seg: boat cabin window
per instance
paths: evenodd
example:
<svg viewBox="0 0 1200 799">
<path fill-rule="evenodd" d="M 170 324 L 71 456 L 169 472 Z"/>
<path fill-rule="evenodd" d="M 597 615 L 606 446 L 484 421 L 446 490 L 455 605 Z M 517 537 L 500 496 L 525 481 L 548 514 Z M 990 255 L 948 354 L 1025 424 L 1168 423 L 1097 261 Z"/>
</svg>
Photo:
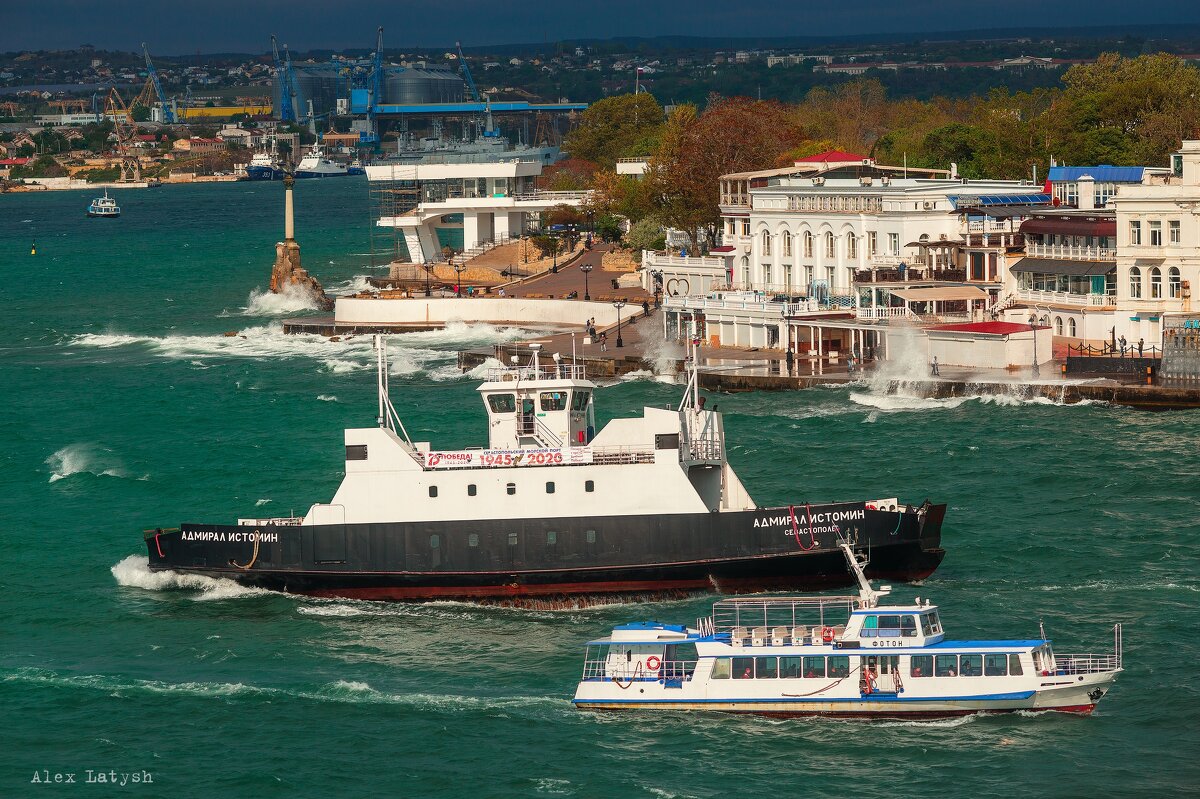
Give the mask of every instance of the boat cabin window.
<svg viewBox="0 0 1200 799">
<path fill-rule="evenodd" d="M 596 530 L 587 530 L 585 535 L 587 543 L 596 543 Z"/>
<path fill-rule="evenodd" d="M 925 655 L 915 655 L 911 657 L 910 670 L 910 675 L 915 678 L 929 677 L 933 676 L 933 656 Z"/>
<path fill-rule="evenodd" d="M 548 481 L 546 484 L 546 493 L 551 494 L 555 493 L 555 483 L 552 481 Z"/>
<path fill-rule="evenodd" d="M 572 411 L 582 411 L 586 409 L 590 398 L 590 392 L 584 391 L 575 391 L 572 402 Z"/>
<path fill-rule="evenodd" d="M 916 622 L 915 617 L 907 615 L 867 615 L 864 620 L 861 637 L 879 637 L 883 638 L 906 637 L 916 637 Z"/>
<path fill-rule="evenodd" d="M 515 412 L 516 409 L 515 394 L 493 394 L 488 396 L 488 402 L 492 412 L 498 414 Z"/>
<path fill-rule="evenodd" d="M 558 411 L 565 410 L 567 407 L 569 392 L 564 391 L 560 392 L 542 392 L 539 397 L 540 399 L 540 406 L 542 411 Z"/>
<path fill-rule="evenodd" d="M 942 629 L 937 611 L 932 611 L 921 614 L 921 627 L 924 636 L 930 636 L 942 633 Z"/>
<path fill-rule="evenodd" d="M 938 677 L 954 677 L 958 675 L 958 655 L 937 655 L 935 661 L 935 675 Z"/>
<path fill-rule="evenodd" d="M 508 543 L 511 547 L 517 545 L 518 541 L 518 534 L 514 532 L 508 534 Z"/>
<path fill-rule="evenodd" d="M 805 678 L 824 678 L 826 675 L 826 665 L 824 657 L 805 657 L 803 660 L 803 674 Z"/>
<path fill-rule="evenodd" d="M 1019 654 L 1009 654 L 1009 671 L 1010 675 L 1017 676 L 1023 675 L 1023 671 Z"/>
<path fill-rule="evenodd" d="M 982 676 L 982 655 L 974 654 L 962 655 L 960 658 L 960 676 Z"/>
<path fill-rule="evenodd" d="M 773 679 L 778 677 L 778 658 L 774 657 L 756 657 L 755 676 L 758 679 Z"/>
<path fill-rule="evenodd" d="M 471 533 L 468 537 L 468 543 L 469 547 L 478 547 L 479 541 L 479 536 L 475 533 Z"/>
<path fill-rule="evenodd" d="M 1003 654 L 989 654 L 984 656 L 984 676 L 1007 676 L 1007 656 Z"/>
<path fill-rule="evenodd" d="M 833 678 L 844 678 L 849 676 L 850 673 L 849 656 L 835 656 L 827 658 L 827 676 Z"/>
<path fill-rule="evenodd" d="M 730 658 L 715 658 L 711 676 L 712 679 L 729 679 L 731 674 L 731 665 Z"/>
<path fill-rule="evenodd" d="M 734 657 L 732 659 L 733 679 L 752 679 L 754 675 L 754 657 Z"/>
<path fill-rule="evenodd" d="M 546 537 L 546 541 L 547 545 L 555 545 L 557 541 L 557 533 L 554 531 L 547 531 Z"/>
<path fill-rule="evenodd" d="M 590 480 L 585 480 L 585 492 L 589 493 L 594 492 L 594 481 Z"/>
<path fill-rule="evenodd" d="M 474 484 L 468 484 L 467 488 L 467 492 L 468 496 L 477 496 L 477 486 Z"/>
<path fill-rule="evenodd" d="M 799 678 L 802 672 L 802 658 L 797 656 L 790 657 L 779 657 L 779 676 L 782 678 Z"/>
<path fill-rule="evenodd" d="M 440 537 L 437 533 L 430 536 L 430 548 L 434 550 L 439 549 L 440 545 Z"/>
<path fill-rule="evenodd" d="M 436 498 L 438 495 L 438 490 L 437 486 L 430 485 L 428 490 L 430 498 Z"/>
<path fill-rule="evenodd" d="M 515 483 L 506 483 L 506 491 L 508 495 L 515 495 L 516 489 Z"/>
</svg>

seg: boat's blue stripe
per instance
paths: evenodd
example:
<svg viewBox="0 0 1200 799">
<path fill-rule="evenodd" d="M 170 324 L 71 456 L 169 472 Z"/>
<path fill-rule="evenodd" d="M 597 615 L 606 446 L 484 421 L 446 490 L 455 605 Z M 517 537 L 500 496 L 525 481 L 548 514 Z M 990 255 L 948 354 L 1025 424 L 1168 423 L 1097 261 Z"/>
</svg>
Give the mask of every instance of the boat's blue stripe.
<svg viewBox="0 0 1200 799">
<path fill-rule="evenodd" d="M 798 699 L 789 697 L 775 698 L 687 699 L 663 698 L 627 699 L 572 699 L 573 703 L 593 704 L 597 703 L 616 704 L 762 704 L 858 703 L 862 704 L 872 702 L 909 703 L 1024 700 L 1034 696 L 1035 690 L 1017 692 L 969 696 L 946 696 L 914 697 L 875 695 L 854 698 L 820 697 Z"/>
</svg>

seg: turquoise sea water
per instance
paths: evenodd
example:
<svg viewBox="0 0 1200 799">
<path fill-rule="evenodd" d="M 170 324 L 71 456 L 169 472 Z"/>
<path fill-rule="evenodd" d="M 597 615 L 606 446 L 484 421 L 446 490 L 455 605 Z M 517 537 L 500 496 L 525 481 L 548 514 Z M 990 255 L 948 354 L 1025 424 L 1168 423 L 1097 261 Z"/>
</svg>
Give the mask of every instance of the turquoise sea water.
<svg viewBox="0 0 1200 799">
<path fill-rule="evenodd" d="M 924 586 L 896 586 L 897 597 L 933 597 L 953 637 L 1031 637 L 1042 619 L 1060 652 L 1107 651 L 1113 621 L 1125 623 L 1127 670 L 1092 718 L 1019 715 L 924 723 L 762 720 L 714 715 L 604 716 L 576 712 L 570 705 L 585 642 L 634 617 L 689 622 L 704 613 L 708 599 L 554 612 L 490 609 L 450 603 L 415 606 L 309 600 L 148 574 L 144 567 L 143 527 L 304 509 L 331 496 L 340 478 L 342 427 L 372 424 L 374 401 L 369 343 L 281 336 L 279 301 L 251 294 L 267 280 L 282 203 L 279 185 L 245 184 L 122 192 L 120 220 L 87 220 L 85 193 L 0 196 L 0 377 L 3 381 L 0 597 L 0 797 L 103 794 L 103 785 L 31 785 L 34 772 L 149 771 L 155 782 L 123 789 L 128 795 L 184 797 L 467 796 L 689 797 L 1172 796 L 1196 793 L 1200 642 L 1200 479 L 1200 414 L 1145 413 L 1099 405 L 1066 407 L 1007 399 L 938 402 L 873 395 L 867 388 L 721 396 L 734 464 L 759 503 L 892 495 L 948 501 L 944 565 Z M 446 448 L 478 444 L 486 432 L 471 379 L 455 375 L 453 350 L 520 334 L 466 325 L 393 339 L 393 399 L 414 437 Z M 368 271 L 365 187 L 351 181 L 298 185 L 299 231 L 306 267 L 335 288 Z M 675 399 L 679 388 L 647 379 L 605 387 L 596 397 L 604 417 Z"/>
</svg>

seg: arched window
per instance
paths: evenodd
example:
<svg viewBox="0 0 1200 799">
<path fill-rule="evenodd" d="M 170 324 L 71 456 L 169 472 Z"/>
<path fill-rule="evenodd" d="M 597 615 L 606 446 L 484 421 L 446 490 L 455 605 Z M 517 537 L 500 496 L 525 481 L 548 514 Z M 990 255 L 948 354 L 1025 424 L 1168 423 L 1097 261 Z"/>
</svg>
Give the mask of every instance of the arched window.
<svg viewBox="0 0 1200 799">
<path fill-rule="evenodd" d="M 790 257 L 792 254 L 792 235 L 789 231 L 785 231 L 782 235 L 783 256 Z"/>
<path fill-rule="evenodd" d="M 764 230 L 762 233 L 762 253 L 765 257 L 771 255 L 771 236 L 769 232 Z"/>
<path fill-rule="evenodd" d="M 1133 299 L 1140 299 L 1142 295 L 1142 277 L 1140 268 L 1131 266 L 1129 274 L 1129 283 L 1130 297 Z"/>
<path fill-rule="evenodd" d="M 1054 320 L 1054 327 L 1055 335 L 1061 336 L 1063 333 L 1063 321 L 1061 316 L 1056 316 Z"/>
<path fill-rule="evenodd" d="M 1179 298 L 1181 293 L 1180 270 L 1174 266 L 1168 269 L 1168 296 L 1173 299 Z"/>
<path fill-rule="evenodd" d="M 1050 318 L 1047 313 L 1047 315 L 1043 315 L 1040 321 L 1040 325 L 1046 327 L 1050 327 Z"/>
<path fill-rule="evenodd" d="M 1157 266 L 1150 269 L 1150 295 L 1152 299 L 1162 299 L 1162 280 L 1161 271 Z"/>
<path fill-rule="evenodd" d="M 856 259 L 858 254 L 857 240 L 858 240 L 854 233 L 849 233 L 847 236 L 847 256 L 851 259 Z"/>
<path fill-rule="evenodd" d="M 741 260 L 741 280 L 743 289 L 748 288 L 750 281 L 750 262 L 748 256 L 743 256 Z"/>
<path fill-rule="evenodd" d="M 813 255 L 813 237 L 811 232 L 806 230 L 803 235 L 803 256 L 810 259 Z"/>
<path fill-rule="evenodd" d="M 1067 323 L 1068 337 L 1076 337 L 1077 328 L 1076 327 L 1076 322 L 1073 318 L 1069 318 Z"/>
<path fill-rule="evenodd" d="M 825 254 L 827 258 L 831 258 L 835 257 L 835 239 L 832 232 L 827 232 L 825 235 Z"/>
</svg>

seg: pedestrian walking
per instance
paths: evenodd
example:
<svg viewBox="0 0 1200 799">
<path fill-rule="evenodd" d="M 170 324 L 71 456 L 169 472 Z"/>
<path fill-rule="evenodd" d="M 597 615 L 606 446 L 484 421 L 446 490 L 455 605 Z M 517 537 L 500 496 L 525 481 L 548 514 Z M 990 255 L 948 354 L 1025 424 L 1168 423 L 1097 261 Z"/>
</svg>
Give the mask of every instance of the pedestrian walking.
<svg viewBox="0 0 1200 799">
<path fill-rule="evenodd" d="M 940 376 L 939 366 L 937 357 L 938 356 L 934 355 L 931 364 L 931 372 L 932 376 Z"/>
<path fill-rule="evenodd" d="M 649 302 L 645 299 L 642 304 L 644 315 L 648 315 L 650 311 Z"/>
<path fill-rule="evenodd" d="M 607 333 L 601 333 L 599 337 L 601 348 L 602 353 L 607 351 Z"/>
<path fill-rule="evenodd" d="M 1121 356 L 1121 358 L 1125 356 L 1127 346 L 1127 342 L 1126 338 L 1122 335 L 1118 340 Z"/>
<path fill-rule="evenodd" d="M 1143 356 L 1144 342 L 1144 338 L 1139 338 L 1137 347 L 1138 353 L 1139 358 Z"/>
</svg>

